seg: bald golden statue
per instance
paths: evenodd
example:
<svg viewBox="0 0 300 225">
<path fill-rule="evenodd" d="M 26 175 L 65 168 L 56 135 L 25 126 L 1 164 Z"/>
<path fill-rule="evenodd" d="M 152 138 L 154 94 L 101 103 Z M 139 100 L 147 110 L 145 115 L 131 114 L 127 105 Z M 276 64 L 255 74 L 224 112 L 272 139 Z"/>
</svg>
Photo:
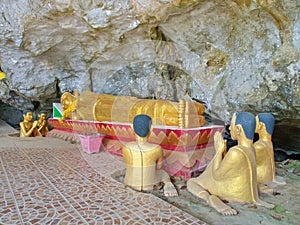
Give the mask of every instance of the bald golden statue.
<svg viewBox="0 0 300 225">
<path fill-rule="evenodd" d="M 242 112 L 234 115 L 231 122 L 230 131 L 232 139 L 238 141 L 238 145 L 230 148 L 226 154 L 226 142 L 223 138 L 220 132 L 216 132 L 214 138 L 216 153 L 214 157 L 205 170 L 199 177 L 190 179 L 187 183 L 187 187 L 190 192 L 196 196 L 204 200 L 212 207 L 220 213 L 224 215 L 236 215 L 237 211 L 224 203 L 222 200 L 232 201 L 244 203 L 253 203 L 258 205 L 262 205 L 268 208 L 273 208 L 274 206 L 259 199 L 258 190 L 256 164 L 255 151 L 253 145 L 253 140 L 256 123 L 255 118 L 251 113 Z"/>
<path fill-rule="evenodd" d="M 175 102 L 163 100 L 145 99 L 139 99 L 135 97 L 127 96 L 116 96 L 108 94 L 97 94 L 92 92 L 86 91 L 80 95 L 76 92 L 73 94 L 66 92 L 61 97 L 61 101 L 64 112 L 63 113 L 63 119 L 69 118 L 75 120 L 89 120 L 124 123 L 131 123 L 136 115 L 141 114 L 146 114 L 152 118 L 153 124 L 157 125 L 178 126 L 182 128 L 198 127 L 203 125 L 205 123 L 205 119 L 202 115 L 206 109 L 202 104 L 195 102 L 182 100 L 179 102 Z"/>
</svg>

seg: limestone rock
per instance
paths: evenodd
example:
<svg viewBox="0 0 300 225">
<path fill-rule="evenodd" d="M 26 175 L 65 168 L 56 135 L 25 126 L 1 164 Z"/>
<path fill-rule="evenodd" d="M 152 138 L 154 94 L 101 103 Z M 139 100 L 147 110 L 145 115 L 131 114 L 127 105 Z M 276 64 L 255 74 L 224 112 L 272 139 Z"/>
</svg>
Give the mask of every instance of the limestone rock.
<svg viewBox="0 0 300 225">
<path fill-rule="evenodd" d="M 278 119 L 288 118 L 299 119 L 299 114 L 300 29 L 299 2 L 291 0 L 262 1 L 184 0 L 87 0 L 17 0 L 12 5 L 10 0 L 1 0 L 0 5 L 0 64 L 7 77 L 8 86 L 0 85 L 1 101 L 18 109 L 30 108 L 37 111 L 44 107 L 51 108 L 50 103 L 64 92 L 76 89 L 80 91 L 91 90 L 98 93 L 111 93 L 119 95 L 133 95 L 145 98 L 165 98 L 175 100 L 188 96 L 208 103 L 215 114 L 227 123 L 235 111 L 273 112 Z"/>
</svg>

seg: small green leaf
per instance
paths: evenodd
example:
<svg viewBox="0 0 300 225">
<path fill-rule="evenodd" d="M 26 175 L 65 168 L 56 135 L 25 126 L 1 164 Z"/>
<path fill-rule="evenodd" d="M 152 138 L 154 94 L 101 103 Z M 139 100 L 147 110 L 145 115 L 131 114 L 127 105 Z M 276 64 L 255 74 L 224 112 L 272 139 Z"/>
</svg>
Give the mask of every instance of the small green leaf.
<svg viewBox="0 0 300 225">
<path fill-rule="evenodd" d="M 296 163 L 292 163 L 294 164 L 291 164 L 291 168 L 298 168 L 300 166 Z"/>
<path fill-rule="evenodd" d="M 278 213 L 282 213 L 286 211 L 283 206 L 279 205 L 276 205 L 274 208 L 274 210 Z"/>
</svg>

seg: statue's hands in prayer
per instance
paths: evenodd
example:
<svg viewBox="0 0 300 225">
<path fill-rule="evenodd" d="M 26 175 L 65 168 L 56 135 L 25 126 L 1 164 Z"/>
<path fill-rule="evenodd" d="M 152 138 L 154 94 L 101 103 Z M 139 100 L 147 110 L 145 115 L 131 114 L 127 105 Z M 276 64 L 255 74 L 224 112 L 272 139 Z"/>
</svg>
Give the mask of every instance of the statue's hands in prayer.
<svg viewBox="0 0 300 225">
<path fill-rule="evenodd" d="M 38 121 L 34 121 L 33 123 L 33 127 L 36 127 L 38 125 Z"/>
<path fill-rule="evenodd" d="M 226 152 L 226 140 L 224 140 L 222 135 L 218 130 L 214 135 L 214 146 L 217 154 L 218 153 L 225 154 Z"/>
<path fill-rule="evenodd" d="M 43 120 L 41 126 L 44 126 L 42 127 L 46 126 L 47 122 L 46 120 Z"/>
</svg>

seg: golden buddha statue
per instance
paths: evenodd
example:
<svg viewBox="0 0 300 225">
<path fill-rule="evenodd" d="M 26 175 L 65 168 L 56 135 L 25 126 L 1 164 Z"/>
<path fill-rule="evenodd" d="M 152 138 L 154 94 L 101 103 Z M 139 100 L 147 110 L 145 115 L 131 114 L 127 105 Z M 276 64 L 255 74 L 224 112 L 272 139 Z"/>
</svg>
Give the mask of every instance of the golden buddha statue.
<svg viewBox="0 0 300 225">
<path fill-rule="evenodd" d="M 272 182 L 279 184 L 286 184 L 281 177 L 275 176 L 275 168 L 274 153 L 272 141 L 272 136 L 274 128 L 275 120 L 273 115 L 269 113 L 261 113 L 256 116 L 256 128 L 255 132 L 259 134 L 259 140 L 254 143 L 254 147 L 256 152 L 257 178 L 258 183 L 265 184 Z"/>
<path fill-rule="evenodd" d="M 143 99 L 139 99 L 135 97 L 127 96 L 116 96 L 108 94 L 98 94 L 86 91 L 80 95 L 76 92 L 73 94 L 66 92 L 61 96 L 61 101 L 64 112 L 63 113 L 63 119 L 69 118 L 75 120 L 81 119 L 82 120 L 90 120 L 110 122 L 130 123 L 137 114 L 144 114 L 148 115 L 152 118 L 153 124 L 158 125 L 178 126 L 182 128 L 198 127 L 203 125 L 205 122 L 205 118 L 201 115 L 205 112 L 205 107 L 201 103 L 181 100 L 180 102 L 174 102 L 165 100 Z"/>
<path fill-rule="evenodd" d="M 47 112 L 45 111 L 40 111 L 39 115 L 38 113 L 37 128 L 39 132 L 42 136 L 46 136 L 46 134 L 47 134 L 49 130 L 48 127 L 47 116 Z"/>
<path fill-rule="evenodd" d="M 21 122 L 20 123 L 20 137 L 30 137 L 41 136 L 41 134 L 38 130 L 37 127 L 38 121 L 34 121 L 33 123 L 32 118 L 33 118 L 32 111 L 28 110 L 24 110 L 23 112 L 23 116 L 24 120 Z"/>
<path fill-rule="evenodd" d="M 154 185 L 156 185 L 163 181 L 164 184 L 164 196 L 177 196 L 178 194 L 176 189 L 172 183 L 171 183 L 169 175 L 165 171 L 161 169 L 163 157 L 163 151 L 159 145 L 149 143 L 148 139 L 151 133 L 150 130 L 151 130 L 152 120 L 148 115 L 140 114 L 135 117 L 133 121 L 133 129 L 135 133 L 136 137 L 136 141 L 132 142 L 126 143 L 122 149 L 123 157 L 126 167 L 125 184 L 131 187 L 136 190 L 141 191 L 148 191 L 153 190 Z"/>
<path fill-rule="evenodd" d="M 224 203 L 222 200 L 239 202 L 244 203 L 252 203 L 270 208 L 275 206 L 259 199 L 258 190 L 256 166 L 255 151 L 253 145 L 253 140 L 256 124 L 255 117 L 250 113 L 242 112 L 233 115 L 230 127 L 230 131 L 232 139 L 237 141 L 239 145 L 231 147 L 226 154 L 226 142 L 223 138 L 220 132 L 216 132 L 214 136 L 214 143 L 216 151 L 215 155 L 203 173 L 198 177 L 188 180 L 186 189 L 196 196 L 203 199 L 212 207 L 220 213 L 224 215 L 236 215 L 237 211 Z"/>
</svg>

